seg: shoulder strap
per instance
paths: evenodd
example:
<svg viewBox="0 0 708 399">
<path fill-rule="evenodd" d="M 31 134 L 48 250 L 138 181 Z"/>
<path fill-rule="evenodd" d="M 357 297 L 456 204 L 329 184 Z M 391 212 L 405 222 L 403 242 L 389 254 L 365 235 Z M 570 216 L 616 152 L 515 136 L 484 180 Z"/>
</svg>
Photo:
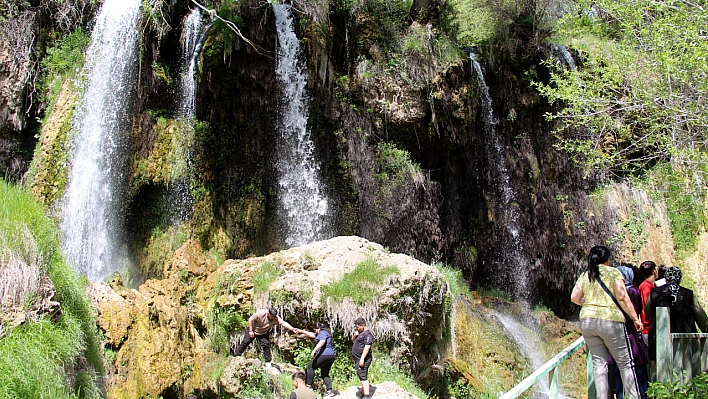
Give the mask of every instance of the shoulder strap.
<svg viewBox="0 0 708 399">
<path fill-rule="evenodd" d="M 610 297 L 620 310 L 624 313 L 624 311 L 612 293 L 611 293 L 598 274 L 597 279 L 598 282 L 603 289 Z"/>
</svg>

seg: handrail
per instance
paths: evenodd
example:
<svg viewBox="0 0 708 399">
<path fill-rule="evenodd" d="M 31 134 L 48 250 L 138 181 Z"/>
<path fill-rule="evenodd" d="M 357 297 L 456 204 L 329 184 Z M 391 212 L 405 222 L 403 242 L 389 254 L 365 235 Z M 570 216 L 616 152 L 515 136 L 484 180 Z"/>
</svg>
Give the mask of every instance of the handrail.
<svg viewBox="0 0 708 399">
<path fill-rule="evenodd" d="M 557 367 L 565 360 L 581 348 L 585 343 L 585 339 L 581 336 L 538 369 L 506 393 L 499 397 L 499 399 L 511 399 L 516 398 L 546 375 L 551 373 L 551 379 L 549 397 L 551 399 L 558 398 L 559 394 L 558 374 Z M 594 392 L 594 384 L 592 380 L 591 357 L 588 355 L 588 380 L 589 392 Z"/>
<path fill-rule="evenodd" d="M 665 307 L 656 307 L 656 353 L 657 357 L 656 368 L 657 381 L 674 381 L 686 383 L 694 376 L 708 370 L 708 333 L 670 333 L 670 309 Z"/>
</svg>

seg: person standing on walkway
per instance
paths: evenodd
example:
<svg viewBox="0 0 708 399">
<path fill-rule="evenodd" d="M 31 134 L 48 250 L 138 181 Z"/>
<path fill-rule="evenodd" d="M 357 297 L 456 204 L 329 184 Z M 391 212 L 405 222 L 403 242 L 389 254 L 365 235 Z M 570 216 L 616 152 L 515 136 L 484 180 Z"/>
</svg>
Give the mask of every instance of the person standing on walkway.
<svg viewBox="0 0 708 399">
<path fill-rule="evenodd" d="M 314 391 L 305 384 L 305 374 L 301 371 L 293 373 L 292 377 L 295 388 L 290 394 L 289 399 L 317 399 L 317 396 Z"/>
<path fill-rule="evenodd" d="M 633 358 L 635 371 L 641 399 L 647 399 L 648 379 L 648 358 L 647 349 L 641 335 L 641 331 L 637 331 L 633 323 L 625 321 L 625 327 L 627 330 L 630 344 L 629 347 Z M 631 284 L 634 278 L 634 272 L 631 266 L 622 265 L 617 267 L 623 277 L 628 296 L 636 313 L 639 314 L 642 309 L 641 295 L 638 289 Z M 623 399 L 623 385 L 619 375 L 619 370 L 613 358 L 610 362 L 611 366 L 611 375 L 614 375 L 614 392 L 617 399 Z"/>
<path fill-rule="evenodd" d="M 644 312 L 646 302 L 649 297 L 650 293 L 654 287 L 655 282 L 658 276 L 658 269 L 654 261 L 645 261 L 641 263 L 639 268 L 640 272 L 644 278 L 644 281 L 639 285 L 639 289 L 641 296 L 641 304 L 642 306 L 641 319 L 643 326 L 642 337 L 646 345 L 649 345 L 649 337 L 648 339 L 650 320 L 647 316 L 645 310 Z"/>
<path fill-rule="evenodd" d="M 276 309 L 272 307 L 268 309 L 261 309 L 255 312 L 248 320 L 248 328 L 244 333 L 243 339 L 234 352 L 234 356 L 241 356 L 253 340 L 258 340 L 262 348 L 266 368 L 270 368 L 272 356 L 270 348 L 269 333 L 276 325 L 280 325 L 292 332 L 297 334 L 297 330 L 292 326 L 279 317 Z"/>
<path fill-rule="evenodd" d="M 373 359 L 372 353 L 373 335 L 369 330 L 364 319 L 360 317 L 355 322 L 356 331 L 353 335 L 352 339 L 353 343 L 351 355 L 354 362 L 356 371 L 362 385 L 362 399 L 370 399 L 370 386 L 368 382 L 368 371 Z"/>
<path fill-rule="evenodd" d="M 649 356 L 652 361 L 656 361 L 656 307 L 669 307 L 670 327 L 670 333 L 698 333 L 696 326 L 704 333 L 708 333 L 708 317 L 692 290 L 680 286 L 682 271 L 677 267 L 668 267 L 665 274 L 666 285 L 653 289 L 645 305 L 645 310 L 651 321 L 649 332 L 650 337 Z"/>
<path fill-rule="evenodd" d="M 642 329 L 642 324 L 627 294 L 623 277 L 618 270 L 610 266 L 610 250 L 603 246 L 596 246 L 590 249 L 587 269 L 577 280 L 571 295 L 571 302 L 582 307 L 580 314 L 580 328 L 592 356 L 594 378 L 597 391 L 597 399 L 608 399 L 610 392 L 608 373 L 608 362 L 610 353 L 618 365 L 624 387 L 625 399 L 639 399 L 639 391 L 632 356 L 629 350 L 629 340 L 625 324 L 624 310 L 633 322 L 637 330 Z M 616 305 L 615 300 L 619 303 L 622 309 Z"/>
<path fill-rule="evenodd" d="M 333 339 L 330 333 L 322 323 L 316 322 L 315 324 L 314 333 L 308 331 L 298 330 L 303 334 L 315 341 L 315 346 L 311 354 L 311 359 L 307 366 L 306 383 L 308 387 L 311 387 L 314 381 L 314 370 L 319 368 L 326 388 L 325 398 L 335 397 L 332 391 L 332 382 L 329 373 L 336 357 L 336 352 L 334 346 Z"/>
</svg>

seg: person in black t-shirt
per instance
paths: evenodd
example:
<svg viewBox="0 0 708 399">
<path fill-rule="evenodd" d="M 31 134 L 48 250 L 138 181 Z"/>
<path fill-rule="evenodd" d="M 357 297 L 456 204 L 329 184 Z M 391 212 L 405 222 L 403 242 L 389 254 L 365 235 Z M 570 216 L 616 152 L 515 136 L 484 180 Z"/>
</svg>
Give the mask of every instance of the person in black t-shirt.
<svg viewBox="0 0 708 399">
<path fill-rule="evenodd" d="M 367 399 L 371 396 L 369 394 L 368 371 L 369 367 L 373 359 L 371 346 L 373 342 L 373 335 L 367 328 L 365 320 L 361 317 L 355 320 L 356 331 L 353 335 L 352 339 L 353 343 L 352 350 L 352 358 L 355 364 L 356 371 L 362 385 L 362 391 L 363 399 Z"/>
</svg>

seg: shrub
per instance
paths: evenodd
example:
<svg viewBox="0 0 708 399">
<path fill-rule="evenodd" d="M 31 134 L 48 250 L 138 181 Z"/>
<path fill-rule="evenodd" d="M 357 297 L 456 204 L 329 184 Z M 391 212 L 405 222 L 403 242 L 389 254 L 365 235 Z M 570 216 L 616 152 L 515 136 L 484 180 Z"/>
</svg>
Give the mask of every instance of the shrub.
<svg viewBox="0 0 708 399">
<path fill-rule="evenodd" d="M 680 382 L 654 382 L 650 383 L 647 393 L 648 396 L 655 399 L 695 399 L 708 397 L 708 373 L 704 372 L 694 377 L 687 385 Z"/>
</svg>

